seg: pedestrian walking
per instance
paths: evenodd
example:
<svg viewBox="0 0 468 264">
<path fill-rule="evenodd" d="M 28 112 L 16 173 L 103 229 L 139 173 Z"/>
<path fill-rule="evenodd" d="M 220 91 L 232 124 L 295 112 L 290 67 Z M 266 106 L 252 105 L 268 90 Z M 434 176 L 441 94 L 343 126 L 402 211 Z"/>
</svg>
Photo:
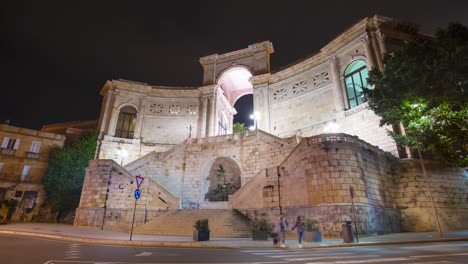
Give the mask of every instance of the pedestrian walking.
<svg viewBox="0 0 468 264">
<path fill-rule="evenodd" d="M 288 229 L 290 229 L 289 223 L 288 222 L 282 214 L 279 219 L 276 221 L 275 226 L 275 231 L 278 235 L 279 242 L 279 246 L 283 248 L 285 247 L 285 243 L 286 233 Z"/>
<path fill-rule="evenodd" d="M 304 223 L 301 217 L 299 216 L 298 216 L 296 221 L 294 225 L 291 230 L 292 230 L 296 229 L 297 235 L 298 244 L 298 248 L 302 248 L 302 241 L 304 230 Z"/>
</svg>

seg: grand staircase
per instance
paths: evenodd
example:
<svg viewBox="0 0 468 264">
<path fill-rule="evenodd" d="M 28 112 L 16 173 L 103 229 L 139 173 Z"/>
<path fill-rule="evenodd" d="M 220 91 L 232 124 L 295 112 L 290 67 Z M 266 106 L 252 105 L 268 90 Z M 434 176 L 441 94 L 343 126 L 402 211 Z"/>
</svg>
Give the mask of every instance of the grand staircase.
<svg viewBox="0 0 468 264">
<path fill-rule="evenodd" d="M 168 211 L 144 224 L 137 226 L 134 231 L 135 233 L 144 234 L 167 235 L 172 235 L 191 236 L 194 230 L 193 225 L 197 219 L 206 218 L 209 220 L 210 236 L 217 237 L 250 237 L 251 233 L 249 229 L 250 220 L 245 216 L 234 210 L 228 209 L 169 209 Z"/>
</svg>

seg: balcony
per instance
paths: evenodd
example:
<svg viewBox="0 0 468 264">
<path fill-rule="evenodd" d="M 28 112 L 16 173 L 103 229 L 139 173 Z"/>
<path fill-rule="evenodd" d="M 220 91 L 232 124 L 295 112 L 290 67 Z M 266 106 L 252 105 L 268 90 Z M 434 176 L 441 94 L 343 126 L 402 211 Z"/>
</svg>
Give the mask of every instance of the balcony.
<svg viewBox="0 0 468 264">
<path fill-rule="evenodd" d="M 26 158 L 31 159 L 33 159 L 38 160 L 39 158 L 39 153 L 31 152 L 26 152 Z"/>
<path fill-rule="evenodd" d="M 0 155 L 10 156 L 14 156 L 14 155 L 16 151 L 15 149 L 11 149 L 1 148 L 0 151 Z"/>
</svg>

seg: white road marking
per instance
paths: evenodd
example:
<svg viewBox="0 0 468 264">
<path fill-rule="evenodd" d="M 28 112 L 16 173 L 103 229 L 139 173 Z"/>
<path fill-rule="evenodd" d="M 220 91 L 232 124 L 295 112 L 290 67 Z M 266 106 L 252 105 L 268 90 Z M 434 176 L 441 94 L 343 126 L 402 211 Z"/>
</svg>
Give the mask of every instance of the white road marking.
<svg viewBox="0 0 468 264">
<path fill-rule="evenodd" d="M 373 263 L 390 262 L 397 261 L 412 260 L 411 258 L 403 257 L 398 257 L 394 258 L 378 258 L 361 260 L 357 260 L 341 261 L 336 261 L 333 263 L 338 264 L 346 264 L 365 263 Z M 306 263 L 309 264 L 311 263 Z"/>
<path fill-rule="evenodd" d="M 138 256 L 151 256 L 152 254 L 152 252 L 142 252 L 142 253 L 135 255 Z"/>
<path fill-rule="evenodd" d="M 274 258 L 290 257 L 309 256 L 329 256 L 331 255 L 336 256 L 351 255 L 354 253 L 341 252 L 333 253 L 329 255 L 327 255 L 323 253 L 314 253 L 302 252 L 298 252 L 298 254 L 289 254 L 293 252 L 288 252 L 288 253 L 276 255 L 269 256 L 269 257 Z"/>
<path fill-rule="evenodd" d="M 327 260 L 338 259 L 342 259 L 359 258 L 371 257 L 373 258 L 382 256 L 380 255 L 357 255 L 355 256 L 322 256 L 318 257 L 300 258 L 285 258 L 285 260 L 292 261 L 305 261 L 327 259 Z M 336 261 L 335 263 L 337 263 Z"/>
</svg>

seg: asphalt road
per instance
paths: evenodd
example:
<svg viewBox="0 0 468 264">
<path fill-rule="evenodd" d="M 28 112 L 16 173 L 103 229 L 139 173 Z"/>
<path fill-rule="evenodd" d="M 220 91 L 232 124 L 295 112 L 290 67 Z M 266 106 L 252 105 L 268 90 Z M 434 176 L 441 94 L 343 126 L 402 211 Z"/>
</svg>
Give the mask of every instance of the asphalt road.
<svg viewBox="0 0 468 264">
<path fill-rule="evenodd" d="M 378 246 L 302 249 L 295 248 L 283 249 L 209 249 L 175 248 L 137 247 L 108 246 L 67 242 L 24 237 L 6 236 L 0 236 L 0 263 L 11 264 L 125 264 L 138 263 L 142 264 L 157 263 L 218 263 L 239 264 L 243 263 L 268 264 L 292 263 L 329 264 L 333 263 L 348 264 L 371 263 L 388 263 L 392 264 L 407 263 L 442 263 L 446 264 L 455 263 L 468 263 L 468 242 L 453 242 L 421 244 Z"/>
</svg>

